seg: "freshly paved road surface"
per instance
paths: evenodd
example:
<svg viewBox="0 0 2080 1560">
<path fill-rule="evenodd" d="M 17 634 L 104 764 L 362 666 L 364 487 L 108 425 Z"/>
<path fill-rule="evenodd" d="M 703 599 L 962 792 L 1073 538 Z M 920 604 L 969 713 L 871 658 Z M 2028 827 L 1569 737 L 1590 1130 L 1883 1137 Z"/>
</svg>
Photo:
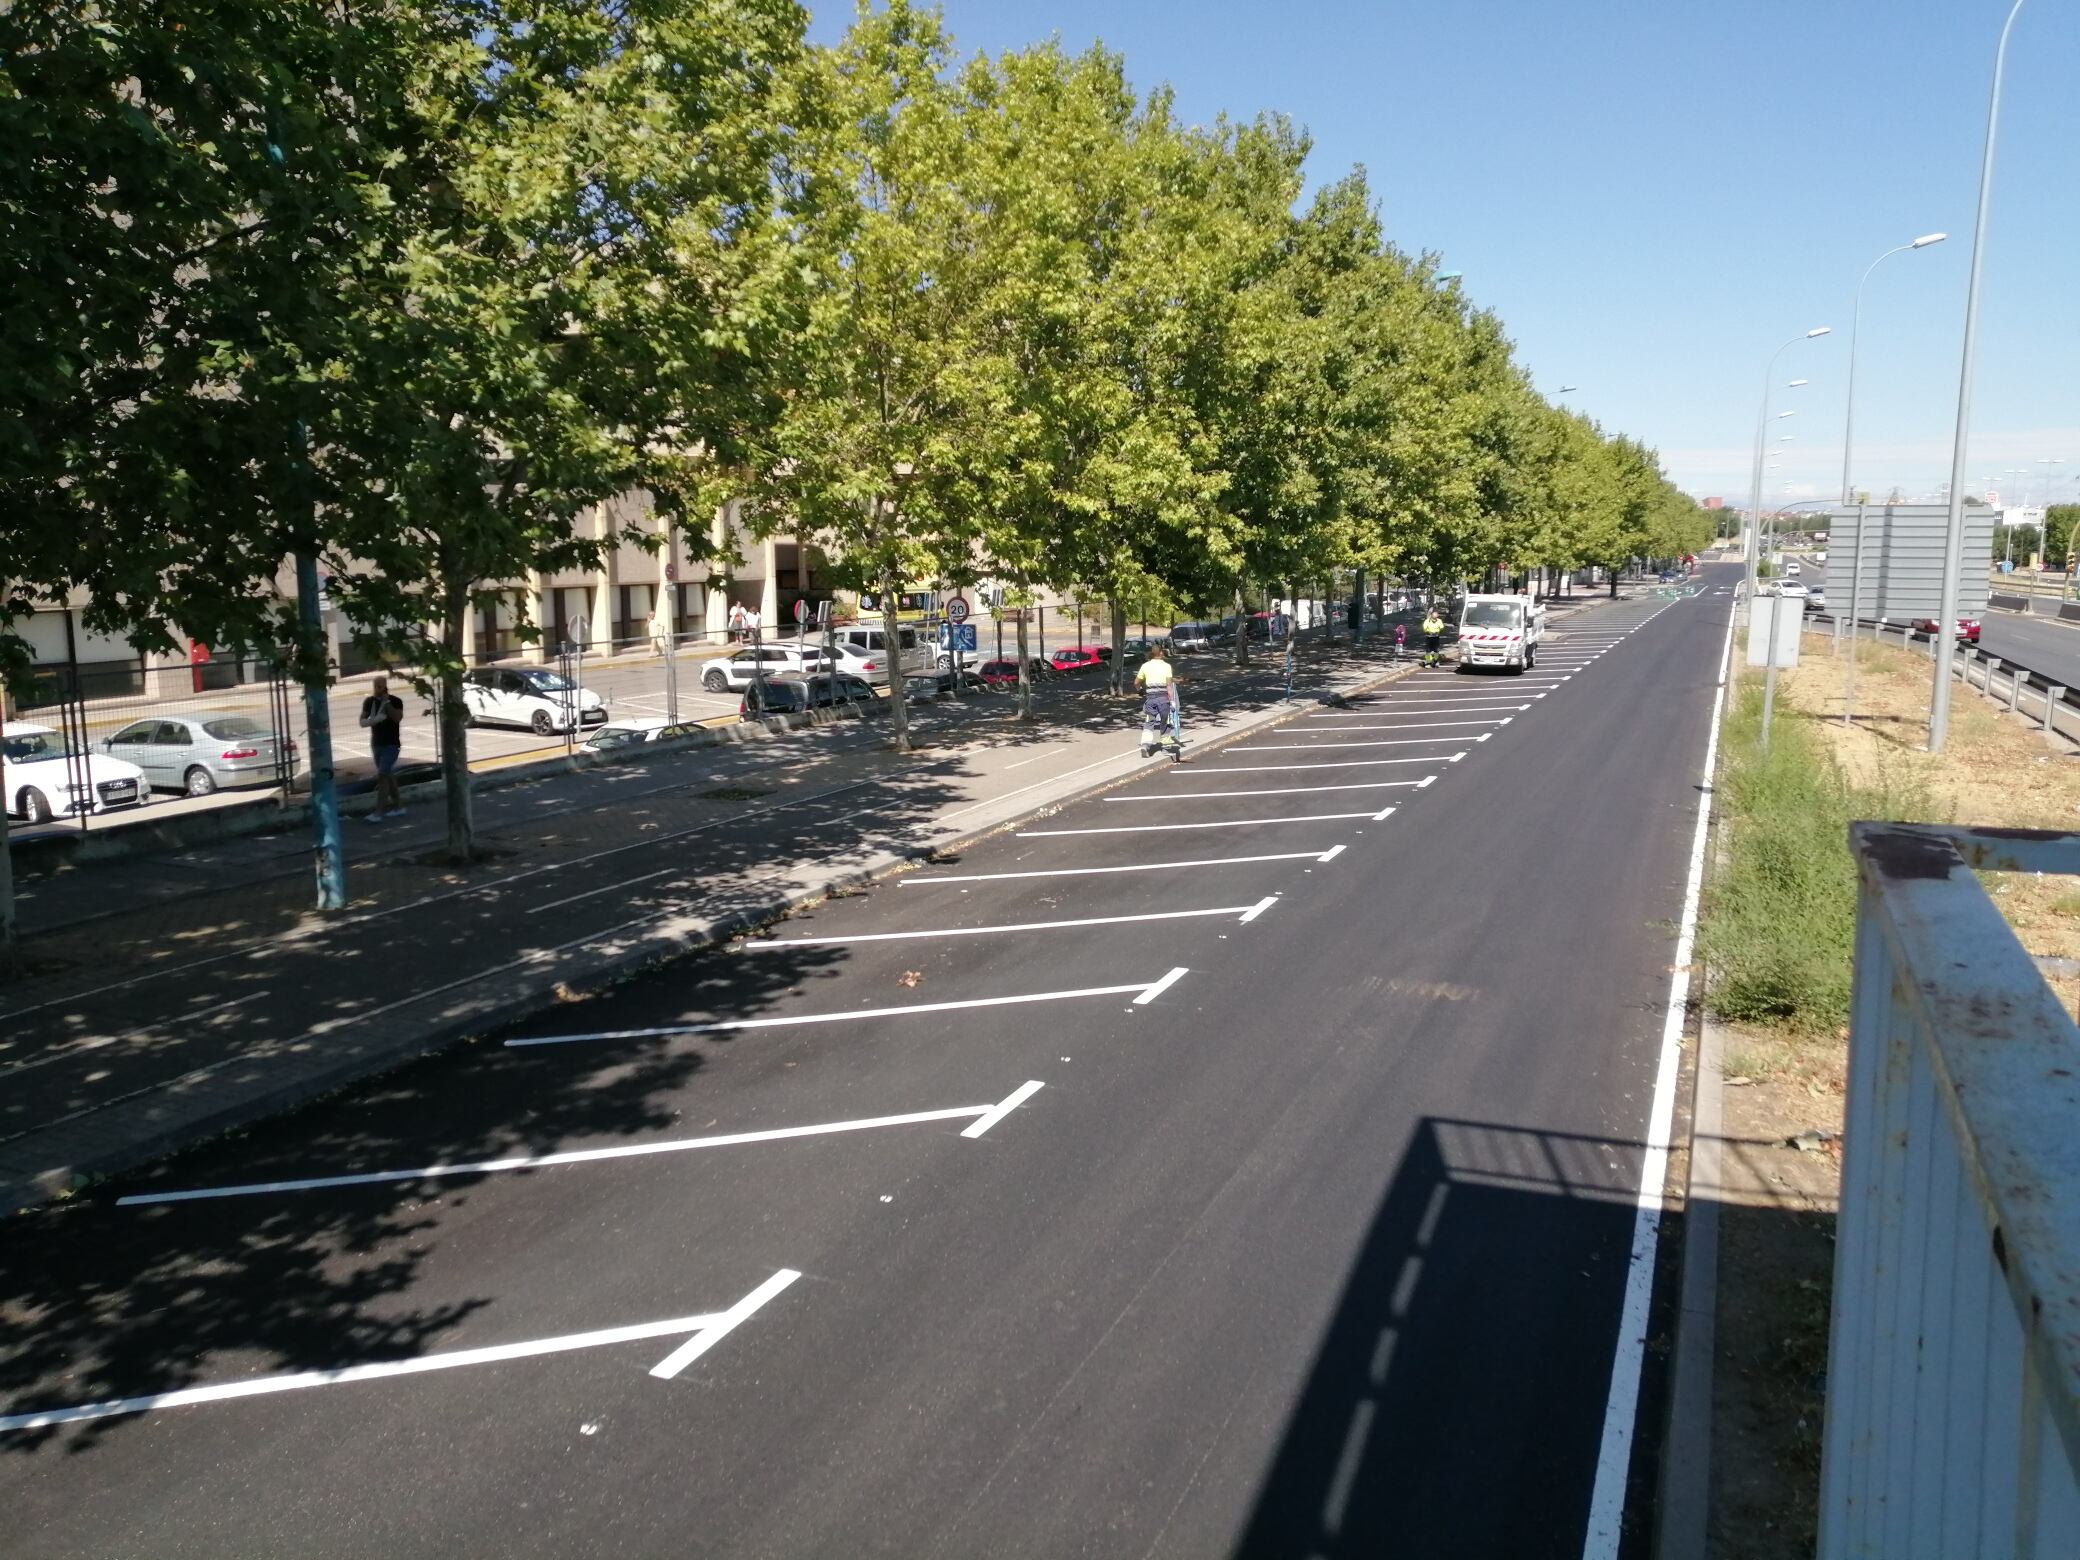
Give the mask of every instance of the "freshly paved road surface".
<svg viewBox="0 0 2080 1560">
<path fill-rule="evenodd" d="M 704 956 L 15 1224 L 0 1250 L 0 1416 L 112 1400 L 136 1411 L 45 1425 L 0 1417 L 0 1507 L 9 1555 L 1579 1556 L 1598 1459 L 1726 597 L 1624 603 L 1562 624 L 1532 675 L 1422 675 L 1127 785 L 772 929 L 774 946 Z M 476 1164 L 469 1172 L 127 1204 L 121 1197 Z M 482 1161 L 647 1147 L 657 1151 L 506 1168 Z M 686 1141 L 847 1124 L 848 1130 L 689 1145 Z"/>
</svg>

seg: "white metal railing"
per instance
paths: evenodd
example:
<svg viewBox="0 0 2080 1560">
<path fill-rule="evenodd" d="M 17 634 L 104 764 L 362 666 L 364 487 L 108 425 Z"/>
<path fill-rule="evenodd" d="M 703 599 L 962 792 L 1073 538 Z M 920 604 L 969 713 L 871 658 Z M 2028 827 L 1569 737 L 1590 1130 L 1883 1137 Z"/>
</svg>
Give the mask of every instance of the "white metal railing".
<svg viewBox="0 0 2080 1560">
<path fill-rule="evenodd" d="M 2080 836 L 1865 823 L 1851 829 L 1860 878 L 1843 1171 L 1824 1429 L 1819 1551 L 1824 1560 L 2080 1556 L 2080 1033 L 1971 870 L 2080 873 Z"/>
</svg>

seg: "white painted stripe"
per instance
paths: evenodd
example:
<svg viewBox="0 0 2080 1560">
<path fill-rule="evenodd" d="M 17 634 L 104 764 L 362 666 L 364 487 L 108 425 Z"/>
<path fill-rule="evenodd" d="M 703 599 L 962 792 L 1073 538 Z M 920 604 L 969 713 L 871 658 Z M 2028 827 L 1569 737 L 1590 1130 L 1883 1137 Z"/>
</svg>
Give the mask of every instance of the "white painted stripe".
<svg viewBox="0 0 2080 1560">
<path fill-rule="evenodd" d="M 966 1138 L 980 1138 L 993 1126 L 1044 1086 L 1040 1080 L 1029 1080 L 1004 1099 L 988 1110 L 960 1134 Z"/>
<path fill-rule="evenodd" d="M 902 932 L 846 934 L 752 941 L 741 944 L 743 951 L 770 951 L 809 945 L 912 940 L 924 938 L 988 935 L 1242 914 L 1250 907 L 1229 906 L 1197 909 L 960 928 L 944 928 Z"/>
<path fill-rule="evenodd" d="M 742 1305 L 730 1311 L 675 1318 L 502 1345 L 436 1353 L 405 1360 L 312 1370 L 111 1400 L 62 1408 L 0 1416 L 0 1431 L 33 1430 L 64 1424 L 333 1385 L 385 1379 L 707 1331 L 722 1327 Z M 784 1268 L 753 1292 L 760 1304 L 799 1275 Z"/>
<path fill-rule="evenodd" d="M 665 1357 L 648 1372 L 654 1378 L 671 1380 L 725 1338 L 732 1331 L 800 1277 L 800 1272 L 782 1268 L 729 1310 Z"/>
<path fill-rule="evenodd" d="M 1156 796 L 1105 797 L 1100 800 L 1110 803 L 1157 802 L 1184 799 L 1201 799 L 1299 794 L 1316 791 L 1341 791 L 1390 788 L 1421 787 L 1430 783 L 1427 779 L 1420 781 L 1395 781 L 1350 783 L 1315 786 L 1268 788 L 1232 791 L 1181 793 L 1174 792 Z M 1261 860 L 1288 859 L 1279 857 L 1234 858 L 1238 860 Z"/>
<path fill-rule="evenodd" d="M 1261 826 L 1265 825 L 1372 818 L 1378 816 L 1364 811 L 1331 814 L 1148 825 L 1106 826 L 1077 829 L 1019 831 L 1019 837 L 1057 837 L 1141 832 L 1157 832 Z"/>
<path fill-rule="evenodd" d="M 1383 821 L 1392 816 L 1397 809 L 1390 806 L 1370 816 L 1372 821 Z"/>
<path fill-rule="evenodd" d="M 1461 753 L 1447 757 L 1440 755 L 1315 763 L 1292 763 L 1261 765 L 1225 765 L 1200 767 L 1197 772 L 1213 774 L 1267 772 L 1285 772 L 1356 767 L 1376 767 L 1388 765 L 1453 761 L 1465 755 Z"/>
<path fill-rule="evenodd" d="M 1030 756 L 1005 766 L 1007 772 L 1024 766 L 1051 752 L 1060 750 L 1066 744 L 1058 744 L 1044 748 Z"/>
<path fill-rule="evenodd" d="M 615 1031 L 509 1039 L 504 1045 L 513 1048 L 619 1039 L 644 1038 L 816 1024 L 1015 1005 L 1138 992 L 1144 989 L 1140 983 L 1016 995 L 777 1017 L 687 1023 L 671 1026 Z"/>
<path fill-rule="evenodd" d="M 1319 853 L 1310 851 L 1232 857 L 1104 866 L 1029 870 L 998 873 L 956 875 L 912 876 L 896 880 L 902 885 L 915 886 L 1113 873 L 1137 872 L 1289 860 L 1314 859 Z M 1144 800 L 1157 800 L 1162 798 L 1138 798 Z"/>
<path fill-rule="evenodd" d="M 1333 860 L 1339 855 L 1343 853 L 1347 847 L 1343 844 L 1339 844 L 1322 853 L 1319 858 L 1320 863 L 1326 863 Z"/>
<path fill-rule="evenodd" d="M 1509 724 L 1514 717 L 1480 718 L 1471 720 L 1406 722 L 1392 725 L 1354 725 L 1337 728 L 1342 731 L 1373 731 L 1423 729 L 1471 726 L 1501 726 Z M 1463 740 L 1461 737 L 1445 740 Z"/>
<path fill-rule="evenodd" d="M 532 906 L 528 914 L 539 914 L 605 893 L 623 890 L 636 884 L 649 881 L 681 871 L 681 868 L 668 868 L 601 886 L 549 902 Z"/>
<path fill-rule="evenodd" d="M 1533 707 L 1530 701 L 1502 700 L 1473 700 L 1465 701 L 1438 699 L 1396 700 L 1385 705 L 1378 713 L 1390 715 L 1400 710 L 1430 713 L 1490 711 L 1523 711 Z M 1535 698 L 1545 697 L 1542 693 Z"/>
<path fill-rule="evenodd" d="M 1275 895 L 1270 895 L 1265 897 L 1243 914 L 1241 918 L 1242 923 L 1247 924 L 1252 922 L 1267 910 L 1276 904 L 1279 896 Z"/>
<path fill-rule="evenodd" d="M 1627 1482 L 1639 1402 L 1678 1070 L 1690 987 L 1690 971 L 1707 849 L 1717 748 L 1730 668 L 1734 623 L 1729 615 L 1702 772 L 1701 796 L 1673 961 L 1673 971 L 1649 1116 L 1627 1276 L 1583 1552 L 1584 1560 L 1617 1560 Z"/>
<path fill-rule="evenodd" d="M 1188 967 L 1174 967 L 1156 981 L 1148 985 L 1134 999 L 1135 1005 L 1147 1005 L 1152 1003 L 1188 972 Z"/>
<path fill-rule="evenodd" d="M 1268 744 L 1236 745 L 1229 751 L 1238 752 L 1297 751 L 1317 751 L 1337 747 L 1370 747 L 1404 745 L 1428 745 L 1461 741 L 1465 739 L 1457 736 L 1440 736 L 1410 739 L 1389 739 L 1349 743 L 1328 741 L 1299 744 Z M 1317 734 L 1325 738 L 1336 736 L 1334 731 L 1324 731 Z"/>
<path fill-rule="evenodd" d="M 965 1106 L 879 1117 L 679 1139 L 470 1162 L 442 1163 L 417 1167 L 124 1196 L 117 1200 L 117 1206 L 139 1206 L 320 1190 L 546 1168 L 686 1152 L 953 1120 L 987 1111 L 989 1106 Z"/>
</svg>

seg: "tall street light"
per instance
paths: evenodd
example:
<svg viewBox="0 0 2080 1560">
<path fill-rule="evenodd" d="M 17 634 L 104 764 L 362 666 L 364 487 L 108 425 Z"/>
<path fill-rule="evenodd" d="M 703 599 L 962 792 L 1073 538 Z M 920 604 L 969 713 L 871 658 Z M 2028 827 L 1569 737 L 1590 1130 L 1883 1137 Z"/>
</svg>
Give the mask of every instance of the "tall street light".
<svg viewBox="0 0 2080 1560">
<path fill-rule="evenodd" d="M 1945 241 L 1948 234 L 1936 231 L 1884 252 L 1867 267 L 1855 290 L 1852 312 L 1852 330 L 1850 342 L 1844 440 L 1841 502 L 1846 506 L 1851 500 L 1851 455 L 1853 439 L 1853 417 L 1861 302 L 1864 285 L 1878 265 L 1893 255 L 1926 248 Z"/>
<path fill-rule="evenodd" d="M 1783 352 L 1799 342 L 1830 334 L 1830 327 L 1821 326 L 1802 333 L 1784 342 L 1769 358 L 1764 377 L 1764 384 L 1755 435 L 1750 507 L 1751 529 L 1747 578 L 1747 596 L 1751 602 L 1755 591 L 1761 534 L 1761 519 L 1764 437 L 1769 417 L 1770 388 L 1777 362 Z"/>
<path fill-rule="evenodd" d="M 1979 292 L 1990 197 L 1990 186 L 2006 52 L 2012 28 L 2025 0 L 2015 0 L 2000 32 L 1991 88 L 1974 229 L 1961 357 L 1941 593 L 1934 640 L 1935 663 L 1932 680 L 1928 751 L 1940 752 L 1947 736 L 1951 671 L 1963 552 L 1963 485 L 1975 351 Z"/>
</svg>

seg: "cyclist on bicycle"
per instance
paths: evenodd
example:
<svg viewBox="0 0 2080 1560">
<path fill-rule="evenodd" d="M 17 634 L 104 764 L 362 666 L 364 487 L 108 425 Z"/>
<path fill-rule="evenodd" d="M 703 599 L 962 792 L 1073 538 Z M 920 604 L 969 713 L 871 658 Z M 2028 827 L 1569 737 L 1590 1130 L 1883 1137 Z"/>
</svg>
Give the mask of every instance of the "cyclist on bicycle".
<svg viewBox="0 0 2080 1560">
<path fill-rule="evenodd" d="M 1144 695 L 1141 757 L 1150 757 L 1162 744 L 1162 737 L 1167 732 L 1174 761 L 1182 758 L 1181 724 L 1176 675 L 1161 646 L 1152 648 L 1136 675 L 1136 683 Z"/>
</svg>

